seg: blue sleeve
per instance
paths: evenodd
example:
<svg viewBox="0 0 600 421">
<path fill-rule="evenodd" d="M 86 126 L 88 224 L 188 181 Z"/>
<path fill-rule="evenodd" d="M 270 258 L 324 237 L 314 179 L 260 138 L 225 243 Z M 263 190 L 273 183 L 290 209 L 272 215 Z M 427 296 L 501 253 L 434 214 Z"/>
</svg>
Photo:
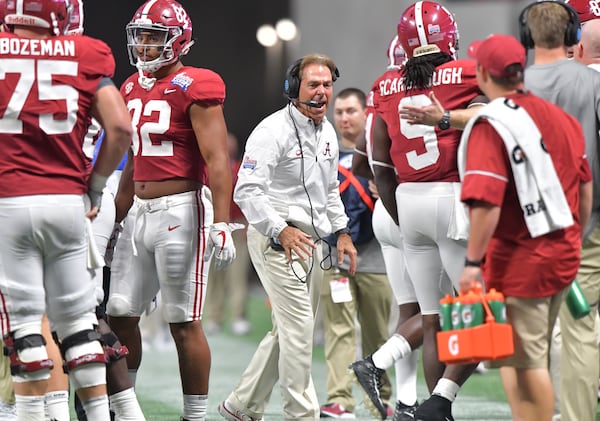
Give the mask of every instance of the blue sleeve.
<svg viewBox="0 0 600 421">
<path fill-rule="evenodd" d="M 92 165 L 94 165 L 96 161 L 105 133 L 102 129 L 95 144 L 92 161 Z M 121 161 L 117 167 L 116 170 L 120 170 L 122 171 L 127 161 L 128 153 L 126 152 Z"/>
</svg>

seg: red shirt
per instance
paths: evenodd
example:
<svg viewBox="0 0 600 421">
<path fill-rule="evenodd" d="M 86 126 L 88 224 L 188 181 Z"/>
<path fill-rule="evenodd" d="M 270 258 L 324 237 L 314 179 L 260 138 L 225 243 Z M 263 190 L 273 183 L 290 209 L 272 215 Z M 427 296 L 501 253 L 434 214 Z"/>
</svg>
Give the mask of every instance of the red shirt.
<svg viewBox="0 0 600 421">
<path fill-rule="evenodd" d="M 113 77 L 115 65 L 111 50 L 102 41 L 85 36 L 59 36 L 41 40 L 22 38 L 12 33 L 2 32 L 0 36 L 0 135 L 2 150 L 0 156 L 0 197 L 8 197 L 39 194 L 84 194 L 87 190 L 87 177 L 89 162 L 83 152 L 83 141 L 90 123 L 90 108 L 101 79 Z"/>
<path fill-rule="evenodd" d="M 374 102 L 377 111 L 387 124 L 388 134 L 391 140 L 390 155 L 398 174 L 398 182 L 459 182 L 459 176 L 457 166 L 457 150 L 461 132 L 452 128 L 446 130 L 424 125 L 410 125 L 404 120 L 400 120 L 398 113 L 399 108 L 405 105 L 430 105 L 429 94 L 432 90 L 445 109 L 466 109 L 475 97 L 482 94 L 478 87 L 475 74 L 476 64 L 471 60 L 455 60 L 438 66 L 435 70 L 431 88 L 405 91 L 402 79 L 398 76 L 396 80 L 380 81 L 378 97 Z"/>
<path fill-rule="evenodd" d="M 134 132 L 132 149 L 134 153 L 134 181 L 160 181 L 176 178 L 184 178 L 198 181 L 203 184 L 207 184 L 207 171 L 205 162 L 200 152 L 189 115 L 189 108 L 194 103 L 209 105 L 223 104 L 225 99 L 225 85 L 220 76 L 211 70 L 184 66 L 178 72 L 156 81 L 150 90 L 144 89 L 138 82 L 138 73 L 131 75 L 121 87 L 121 92 L 131 113 Z"/>
<path fill-rule="evenodd" d="M 579 266 L 580 258 L 579 188 L 581 183 L 591 181 L 591 175 L 585 152 L 585 143 L 581 127 L 578 122 L 555 105 L 531 94 L 520 93 L 507 96 L 527 111 L 539 129 L 556 171 L 575 221 L 573 226 L 531 239 L 523 217 L 523 212 L 519 203 L 508 154 L 503 140 L 489 123 L 482 119 L 475 124 L 470 135 L 467 151 L 466 174 L 463 181 L 461 199 L 466 202 L 473 200 L 480 200 L 501 207 L 500 220 L 488 246 L 482 272 L 488 288 L 495 288 L 508 296 L 527 298 L 539 298 L 553 295 L 568 286 L 574 279 Z"/>
</svg>

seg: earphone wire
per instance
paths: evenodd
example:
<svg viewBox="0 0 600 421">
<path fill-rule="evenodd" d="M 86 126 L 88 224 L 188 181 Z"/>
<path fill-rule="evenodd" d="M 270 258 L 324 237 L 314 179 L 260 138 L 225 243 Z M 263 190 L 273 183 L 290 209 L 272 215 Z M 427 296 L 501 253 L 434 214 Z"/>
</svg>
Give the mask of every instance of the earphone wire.
<svg viewBox="0 0 600 421">
<path fill-rule="evenodd" d="M 311 198 L 305 183 L 304 158 L 303 150 L 298 127 L 291 110 L 291 101 L 288 105 L 288 112 L 293 124 L 300 151 L 301 167 L 301 171 L 300 176 L 303 188 L 306 194 L 309 204 L 311 220 L 311 225 L 317 237 L 315 244 L 322 242 L 327 246 L 327 252 L 319 264 L 320 268 L 323 270 L 330 270 L 333 266 L 331 253 L 332 249 L 331 244 L 325 239 L 321 237 L 316 228 L 314 220 L 314 211 Z M 303 279 L 297 275 L 291 263 L 290 266 L 295 276 L 302 282 L 306 282 L 306 279 Z M 306 277 L 311 273 L 314 263 L 314 259 L 311 258 L 311 262 Z"/>
</svg>

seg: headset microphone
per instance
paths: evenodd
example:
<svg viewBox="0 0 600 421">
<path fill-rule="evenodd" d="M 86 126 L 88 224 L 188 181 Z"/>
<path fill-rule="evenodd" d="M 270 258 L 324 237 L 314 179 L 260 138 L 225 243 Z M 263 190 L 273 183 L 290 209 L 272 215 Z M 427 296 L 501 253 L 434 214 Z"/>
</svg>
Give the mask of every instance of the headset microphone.
<svg viewBox="0 0 600 421">
<path fill-rule="evenodd" d="M 320 108 L 320 106 L 318 102 L 313 100 L 309 101 L 302 101 L 298 100 L 298 103 L 314 108 Z"/>
</svg>

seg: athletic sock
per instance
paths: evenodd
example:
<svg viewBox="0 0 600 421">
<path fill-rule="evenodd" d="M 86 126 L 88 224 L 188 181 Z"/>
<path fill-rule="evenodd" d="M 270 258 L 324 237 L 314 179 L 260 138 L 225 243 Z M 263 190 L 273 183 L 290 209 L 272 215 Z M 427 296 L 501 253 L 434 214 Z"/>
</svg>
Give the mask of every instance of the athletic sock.
<svg viewBox="0 0 600 421">
<path fill-rule="evenodd" d="M 432 394 L 436 394 L 441 396 L 450 401 L 450 402 L 454 402 L 455 399 L 460 387 L 459 385 L 451 380 L 445 378 L 441 378 L 436 385 L 432 393 Z"/>
<path fill-rule="evenodd" d="M 64 421 L 70 421 L 69 395 L 68 391 L 54 391 L 46 393 L 44 398 L 45 404 L 46 413 L 49 420 Z"/>
<path fill-rule="evenodd" d="M 88 420 L 99 421 L 110 421 L 110 415 L 108 399 L 107 395 L 103 395 L 86 400 L 82 400 L 82 406 L 83 406 Z"/>
<path fill-rule="evenodd" d="M 411 351 L 410 345 L 404 337 L 398 334 L 395 334 L 387 340 L 372 356 L 373 363 L 378 368 L 385 370 L 389 369 L 393 365 L 395 361 L 408 355 Z"/>
<path fill-rule="evenodd" d="M 15 394 L 16 409 L 19 421 L 41 421 L 45 420 L 44 401 L 44 396 L 35 396 L 19 395 Z"/>
<path fill-rule="evenodd" d="M 123 421 L 138 421 L 146 419 L 141 409 L 134 390 L 132 386 L 132 388 L 127 389 L 109 396 L 110 409 L 116 414 L 118 420 Z"/>
<path fill-rule="evenodd" d="M 207 411 L 207 401 L 208 403 L 207 395 L 189 395 L 183 394 L 183 418 L 189 421 L 204 421 L 206 417 Z"/>
<path fill-rule="evenodd" d="M 413 406 L 417 400 L 417 368 L 419 356 L 419 352 L 411 352 L 410 354 L 395 361 L 395 376 L 396 382 L 397 400 L 408 406 Z"/>
</svg>

